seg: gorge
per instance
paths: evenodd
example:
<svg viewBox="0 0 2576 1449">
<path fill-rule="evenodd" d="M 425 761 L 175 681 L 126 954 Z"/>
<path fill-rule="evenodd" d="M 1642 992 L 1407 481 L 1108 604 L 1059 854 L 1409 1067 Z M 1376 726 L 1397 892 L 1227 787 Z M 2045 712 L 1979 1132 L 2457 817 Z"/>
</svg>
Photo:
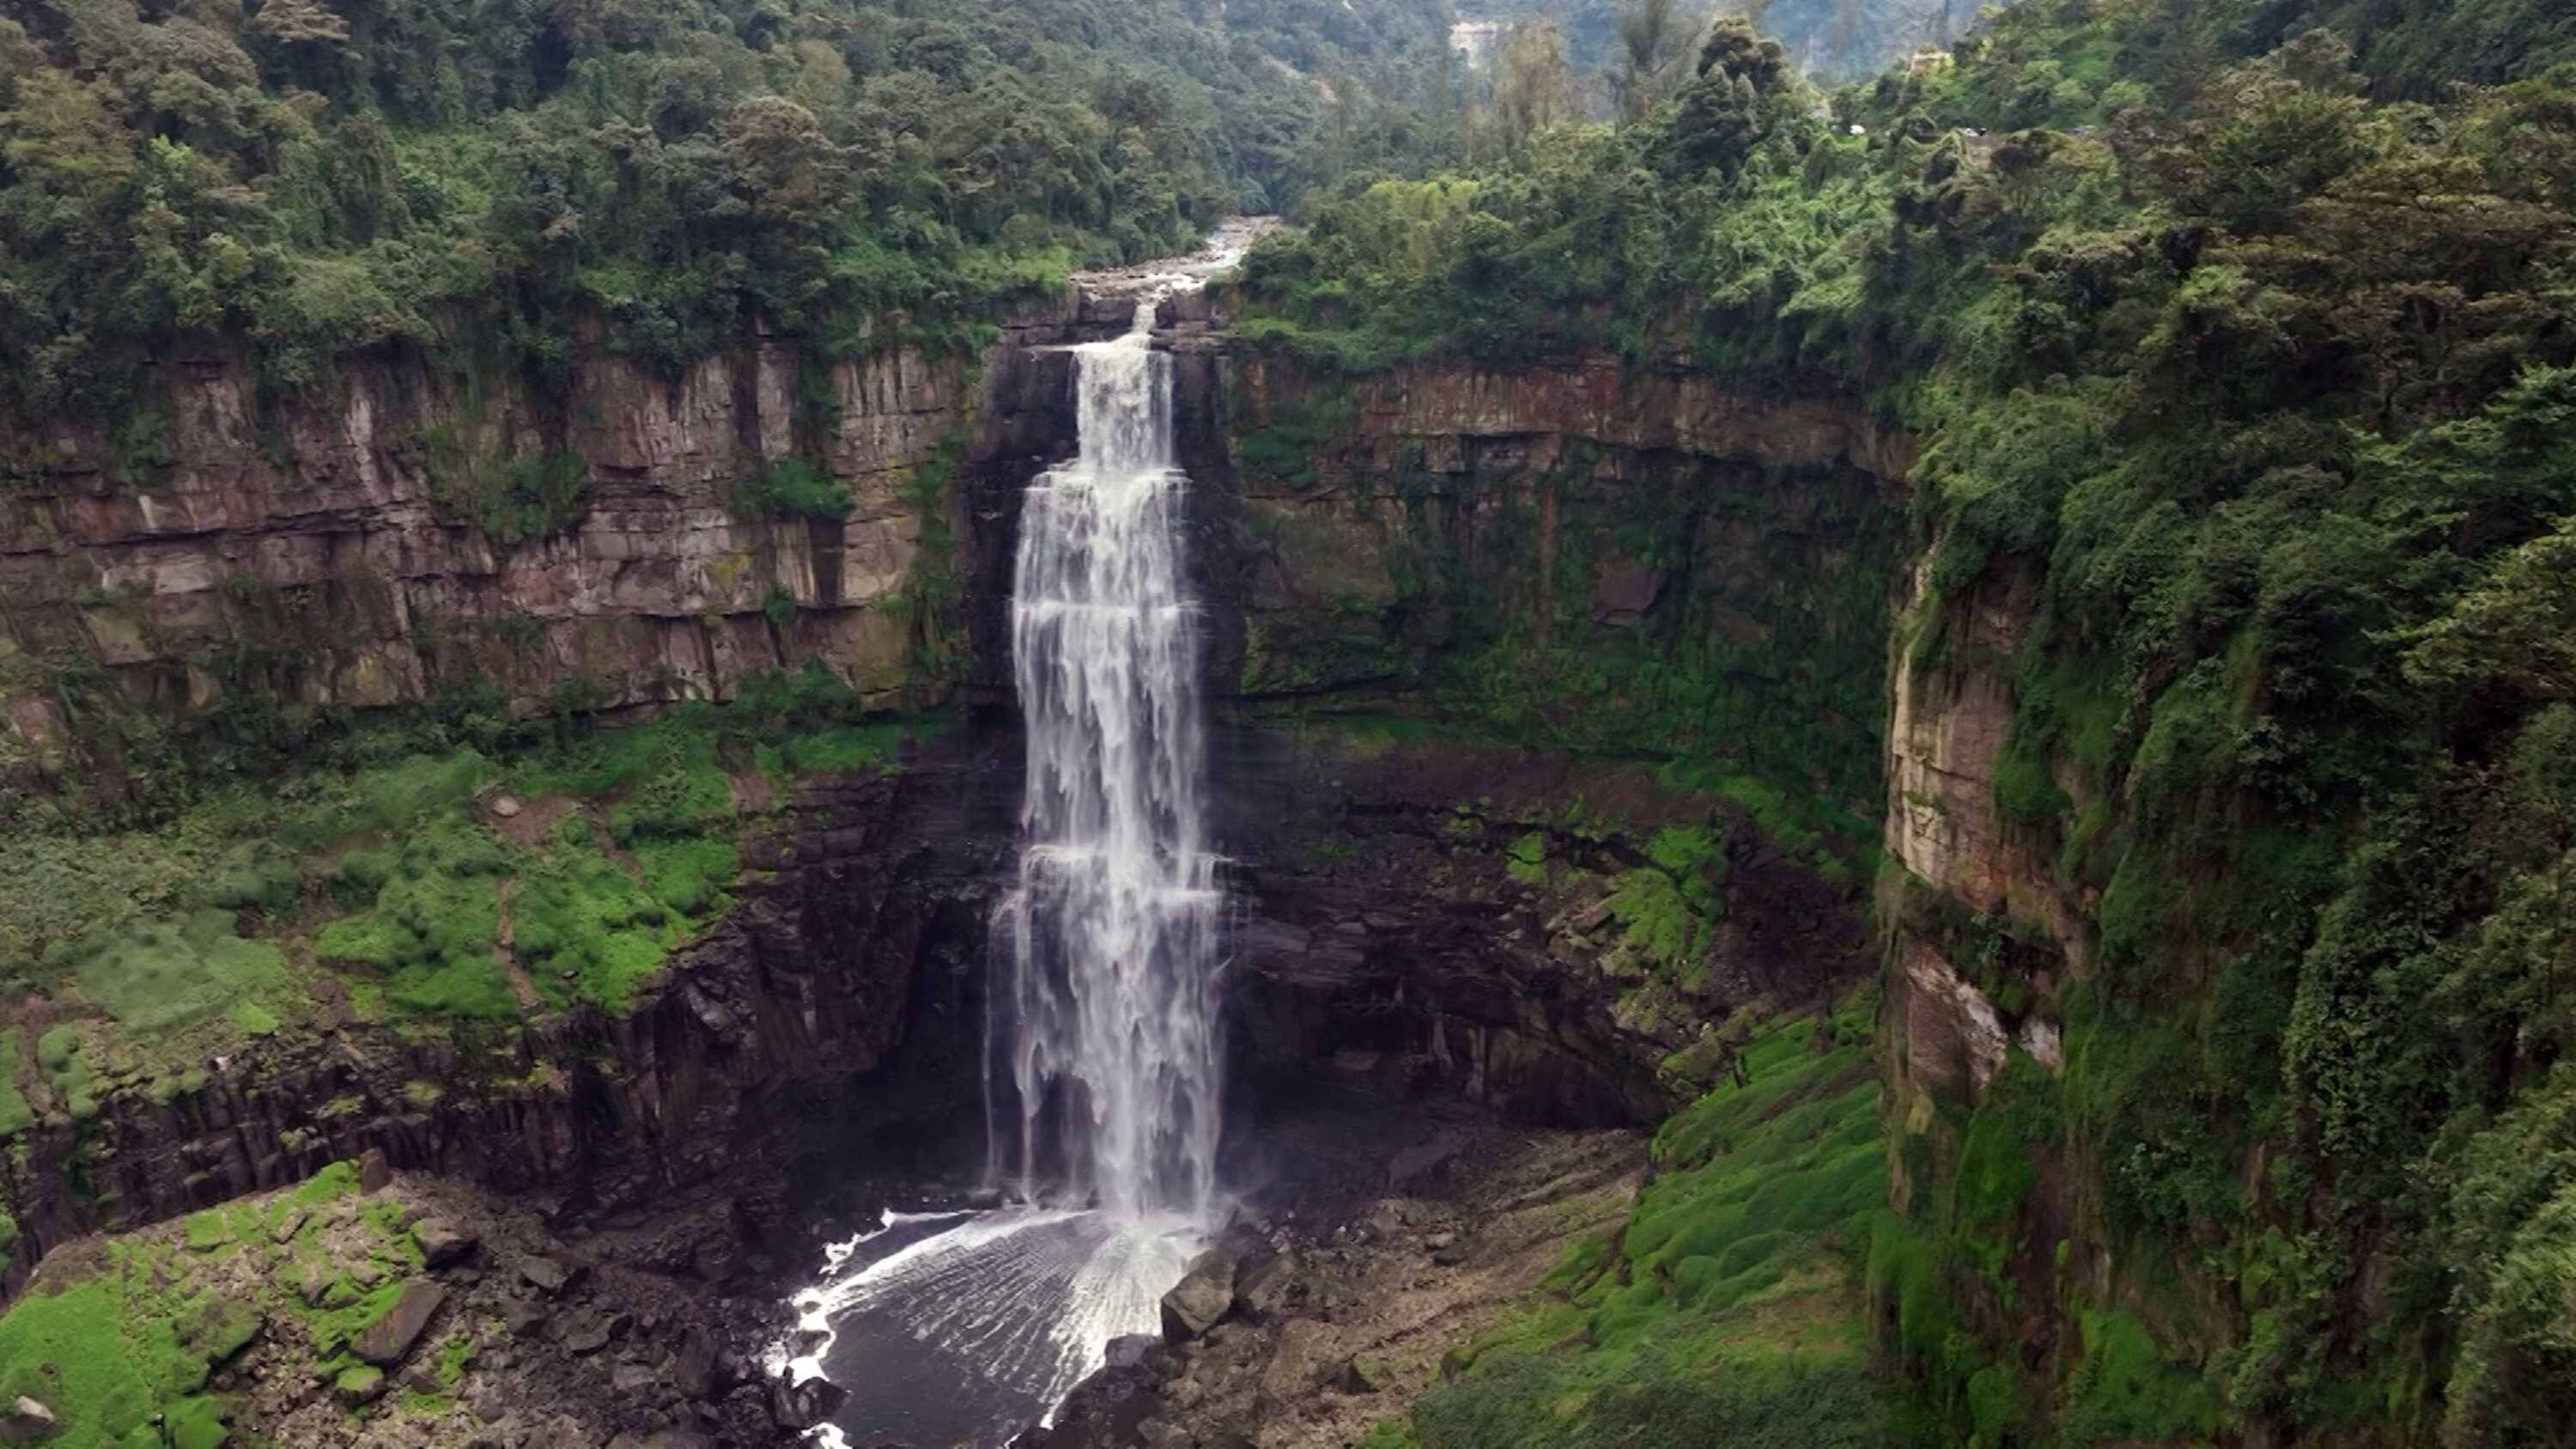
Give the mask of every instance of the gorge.
<svg viewBox="0 0 2576 1449">
<path fill-rule="evenodd" d="M 41 0 L 0 20 L 0 1441 L 73 1446 L 1007 1444 L 1023 1449 L 2556 1444 L 2576 1404 L 2566 885 L 2576 864 L 2576 462 L 2576 37 L 2526 0 L 2025 1 L 1926 49 L 1876 6 L 1712 19 L 1669 6 L 1263 0 L 834 0 L 480 8 L 458 0 Z M 1796 69 L 1817 50 L 1910 59 L 1838 87 Z"/>
</svg>

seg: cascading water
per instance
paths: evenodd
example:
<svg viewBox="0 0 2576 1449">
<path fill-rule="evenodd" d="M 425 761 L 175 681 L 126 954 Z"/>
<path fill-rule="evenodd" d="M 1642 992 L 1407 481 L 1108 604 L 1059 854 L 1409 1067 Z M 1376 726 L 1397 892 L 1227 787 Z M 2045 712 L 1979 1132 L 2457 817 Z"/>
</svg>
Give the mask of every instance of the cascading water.
<svg viewBox="0 0 2576 1449">
<path fill-rule="evenodd" d="M 992 1442 L 1054 1409 L 1101 1362 L 1112 1337 L 1159 1330 L 1159 1302 L 1215 1228 L 1222 1209 L 1214 1173 L 1222 1118 L 1216 990 L 1222 909 L 1202 813 L 1204 747 L 1181 527 L 1187 480 L 1175 463 L 1171 359 L 1151 345 L 1158 300 L 1229 264 L 1241 249 L 1222 234 L 1210 256 L 1148 285 L 1126 336 L 1077 348 L 1078 456 L 1035 479 L 1024 497 L 1012 613 L 1014 664 L 1028 746 L 1018 880 L 995 920 L 1001 950 L 987 1024 L 994 1090 L 986 1108 L 989 1174 L 1015 1201 L 997 1212 L 888 1217 L 882 1227 L 834 1250 L 823 1285 L 799 1298 L 804 1327 L 824 1332 L 823 1346 L 796 1362 L 799 1377 L 820 1373 L 853 1392 L 832 1441 Z"/>
<path fill-rule="evenodd" d="M 1180 518 L 1185 477 L 1174 464 L 1170 359 L 1150 346 L 1151 293 L 1126 337 L 1077 349 L 1080 457 L 1033 483 L 1024 504 L 1012 614 L 1014 662 L 1028 749 L 1019 885 L 1004 907 L 1011 977 L 994 1036 L 1006 1045 L 1018 1116 L 1015 1133 L 998 1120 L 989 1127 L 994 1175 L 1012 1173 L 1023 1201 L 1040 1197 L 1039 1153 L 1051 1143 L 1063 1154 L 1061 1193 L 1128 1220 L 1162 1212 L 1203 1220 L 1212 1211 L 1220 1103 L 1212 983 L 1220 900 L 1205 842 L 1200 802 L 1203 750 L 1190 611 L 1182 586 Z"/>
</svg>

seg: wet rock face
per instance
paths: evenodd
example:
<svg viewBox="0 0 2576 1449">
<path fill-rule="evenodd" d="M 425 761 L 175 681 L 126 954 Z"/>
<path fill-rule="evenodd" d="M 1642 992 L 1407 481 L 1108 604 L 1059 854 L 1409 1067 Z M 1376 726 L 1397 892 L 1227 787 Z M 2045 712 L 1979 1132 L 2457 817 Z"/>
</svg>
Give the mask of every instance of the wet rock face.
<svg viewBox="0 0 2576 1449">
<path fill-rule="evenodd" d="M 1244 729 L 1220 737 L 1217 771 L 1238 916 L 1229 996 L 1237 1073 L 1256 1094 L 1267 1077 L 1323 1078 L 1398 1098 L 1434 1091 L 1467 1097 L 1517 1122 L 1578 1128 L 1647 1125 L 1709 1086 L 1728 1058 L 1714 1031 L 1742 1004 L 1824 1001 L 1867 978 L 1875 963 L 1863 900 L 1772 846 L 1731 807 L 1658 787 L 1644 771 L 1464 743 L 1350 744 L 1329 734 Z M 1647 969 L 1635 961 L 1606 899 L 1611 879 L 1647 865 L 1648 840 L 1668 825 L 1704 831 L 1727 859 L 1722 913 L 1706 925 L 1691 960 Z M 1435 1138 L 1389 1164 L 1390 1188 L 1440 1171 L 1444 1144 Z M 1580 833 L 1555 829 L 1578 799 L 1618 824 Z"/>
</svg>

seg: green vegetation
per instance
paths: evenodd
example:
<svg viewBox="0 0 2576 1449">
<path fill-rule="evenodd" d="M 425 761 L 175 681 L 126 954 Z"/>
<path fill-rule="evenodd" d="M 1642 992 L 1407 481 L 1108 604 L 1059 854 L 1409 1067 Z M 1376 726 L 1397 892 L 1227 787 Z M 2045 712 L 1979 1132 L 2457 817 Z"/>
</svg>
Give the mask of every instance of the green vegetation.
<svg viewBox="0 0 2576 1449">
<path fill-rule="evenodd" d="M 839 520 L 849 515 L 855 500 L 847 485 L 802 460 L 790 459 L 773 463 L 759 476 L 736 484 L 735 507 L 753 518 Z"/>
<path fill-rule="evenodd" d="M 54 1411 L 63 1427 L 45 1443 L 73 1449 L 215 1449 L 229 1440 L 232 1407 L 209 1376 L 264 1334 L 288 1363 L 300 1352 L 322 1382 L 381 1372 L 357 1363 L 346 1347 L 391 1308 L 423 1259 L 400 1202 L 358 1197 L 356 1164 L 339 1161 L 296 1188 L 194 1214 L 180 1224 L 82 1245 L 48 1259 L 39 1275 L 0 1319 L 0 1394 L 32 1396 Z M 452 1385 L 471 1346 L 450 1342 L 435 1361 L 443 1383 Z M 361 1289 L 354 1272 L 379 1285 Z"/>
<path fill-rule="evenodd" d="M 245 940 L 234 934 L 232 913 L 208 908 L 177 922 L 143 922 L 115 935 L 97 933 L 51 954 L 48 966 L 68 973 L 85 999 L 107 1011 L 122 1027 L 139 1034 L 157 1034 L 188 1026 L 238 1008 L 257 1008 L 259 997 L 277 995 L 287 984 L 282 959 L 275 945 Z"/>
<path fill-rule="evenodd" d="M 210 1368 L 240 1350 L 259 1321 L 220 1299 L 174 1292 L 166 1281 L 166 1250 L 120 1245 L 106 1247 L 97 1272 L 72 1284 L 45 1284 L 19 1298 L 0 1321 L 0 1394 L 34 1396 L 55 1410 L 63 1429 L 47 1442 L 68 1449 L 111 1449 L 164 1442 L 152 1426 L 156 1414 L 172 1425 L 214 1423 L 215 1405 L 202 1394 Z M 220 1444 L 200 1432 L 192 1444 Z"/>
<path fill-rule="evenodd" d="M 1406 1421 L 1379 1425 L 1369 1443 L 1431 1449 L 1638 1445 L 1669 1449 L 1729 1446 L 1861 1446 L 1883 1442 L 1857 1271 L 1887 1194 L 1876 1075 L 1867 1046 L 1876 996 L 1865 992 L 1824 1016 L 1762 1023 L 1743 1050 L 1737 1077 L 1671 1119 L 1655 1138 L 1655 1172 L 1617 1235 L 1578 1248 L 1537 1301 L 1473 1346 L 1469 1370 L 1427 1392 Z"/>
<path fill-rule="evenodd" d="M 1893 925 L 1946 955 L 2005 1015 L 2063 1031 L 2063 1079 L 2015 1058 L 1980 1103 L 1900 1103 L 1909 1212 L 1871 1240 L 1880 1347 L 1906 1372 L 1894 1413 L 1908 1442 L 2077 1443 L 2323 1431 L 2463 1445 L 2548 1443 L 2574 1412 L 2559 1317 L 2576 1284 L 2557 1207 L 2576 1177 L 2543 1142 L 2576 1023 L 2559 999 L 2576 940 L 2564 902 L 2576 858 L 2576 453 L 2576 331 L 2564 285 L 2576 252 L 2576 38 L 2547 6 L 2481 0 L 2168 6 L 2026 0 L 1957 46 L 1952 62 L 1817 99 L 1749 29 L 1721 23 L 1674 90 L 1621 127 L 1535 127 L 1508 156 L 1467 176 L 1365 182 L 1312 205 L 1313 226 L 1256 250 L 1238 288 L 1245 344 L 1353 388 L 1406 361 L 1519 367 L 1608 355 L 1642 376 L 1682 359 L 1748 393 L 1843 394 L 1921 441 L 1912 505 L 1928 565 L 1899 629 L 1902 665 L 1936 696 L 1962 677 L 2007 690 L 2013 709 L 1992 796 L 2010 846 L 2054 867 L 2066 902 L 2099 901 L 2074 961 L 2059 960 L 2054 920 L 1981 922 L 1909 903 Z M 1489 667 L 1447 677 L 1509 735 L 1563 744 L 1635 714 L 1682 766 L 1869 807 L 1877 741 L 1818 721 L 1876 715 L 1834 692 L 1877 677 L 1875 628 L 1821 648 L 1778 636 L 1729 656 L 1714 611 L 1600 647 L 1521 589 L 1460 612 L 1493 630 Z M 1617 912 L 1649 957 L 1676 947 L 1685 921 L 1662 872 L 1621 880 Z M 1688 558 L 1597 514 L 1556 528 L 1668 567 Z M 1800 656 L 1830 659 L 1815 692 L 1780 668 Z M 1667 664 L 1669 685 L 1618 666 L 1621 649 Z"/>
<path fill-rule="evenodd" d="M 339 358 L 368 347 L 445 354 L 472 373 L 507 366 L 553 394 L 567 385 L 576 328 L 672 374 L 775 319 L 830 354 L 973 342 L 1005 304 L 1058 289 L 1068 268 L 1182 250 L 1220 213 L 1286 204 L 1316 168 L 1327 106 L 1311 73 L 1369 71 L 1386 95 L 1423 95 L 1442 66 L 1445 8 L 1406 3 L 1344 8 L 1243 0 L 1211 15 L 1176 6 L 1049 0 L 1011 6 L 833 0 L 793 13 L 733 0 L 490 14 L 465 0 L 432 0 L 391 17 L 308 5 L 174 12 L 117 4 L 41 4 L 0 24 L 0 407 L 15 422 L 71 416 L 119 423 L 113 474 L 141 485 L 170 457 L 147 386 L 148 361 L 176 339 L 242 338 L 269 394 L 328 383 Z M 570 455 L 468 461 L 460 439 L 426 440 L 445 499 L 501 539 L 541 536 L 578 513 L 586 475 Z"/>
<path fill-rule="evenodd" d="M 21 1033 L 0 1030 L 0 1141 L 54 1113 L 86 1123 L 112 1091 L 137 1090 L 162 1103 L 205 1086 L 205 1059 L 260 1038 L 306 1030 L 324 1002 L 404 1025 L 518 1021 L 533 1012 L 587 1006 L 621 1012 L 667 958 L 731 910 L 740 881 L 740 840 L 808 774 L 897 770 L 905 743 L 936 731 L 937 719 L 852 718 L 847 691 L 780 679 L 731 708 L 685 707 L 645 727 L 530 738 L 497 760 L 471 749 L 405 755 L 348 773 L 322 767 L 287 775 L 256 791 L 218 792 L 156 831 L 0 837 L 0 861 L 46 888 L 0 896 L 0 996 L 35 994 L 77 1017 L 28 1035 L 24 1068 Z M 417 724 L 387 723 L 397 738 L 416 739 Z M 512 817 L 495 808 L 505 794 L 521 803 Z"/>
</svg>

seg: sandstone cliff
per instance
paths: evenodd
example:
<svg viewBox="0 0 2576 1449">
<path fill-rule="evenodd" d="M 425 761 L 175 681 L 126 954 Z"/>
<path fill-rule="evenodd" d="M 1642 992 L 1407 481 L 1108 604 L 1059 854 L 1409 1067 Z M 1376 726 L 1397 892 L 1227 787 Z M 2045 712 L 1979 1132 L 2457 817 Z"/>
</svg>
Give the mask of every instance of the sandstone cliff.
<svg viewBox="0 0 2576 1449">
<path fill-rule="evenodd" d="M 559 397 L 510 372 L 448 367 L 420 357 L 353 358 L 326 389 L 280 397 L 263 394 L 241 356 L 172 357 L 159 363 L 154 405 L 115 433 L 48 421 L 0 427 L 0 702 L 21 738 L 52 751 L 69 738 L 56 686 L 67 671 L 97 670 L 133 705 L 180 715 L 213 707 L 228 689 L 269 690 L 304 706 L 404 706 L 488 682 L 517 714 L 539 711 L 573 684 L 591 707 L 730 697 L 747 675 L 820 661 L 866 698 L 890 698 L 909 680 L 914 628 L 903 602 L 907 583 L 924 564 L 925 511 L 950 507 L 943 471 L 1020 470 L 1058 427 L 1023 411 L 1054 401 L 1013 370 L 1028 348 L 1076 336 L 1084 314 L 1071 296 L 1012 324 L 983 358 L 900 349 L 857 360 L 825 360 L 798 340 L 770 336 L 666 379 L 595 345 L 578 351 Z M 846 487 L 850 504 L 839 517 L 763 517 L 743 505 L 739 486 L 794 457 Z M 486 515 L 516 489 L 548 513 L 536 537 L 495 539 Z"/>
</svg>

